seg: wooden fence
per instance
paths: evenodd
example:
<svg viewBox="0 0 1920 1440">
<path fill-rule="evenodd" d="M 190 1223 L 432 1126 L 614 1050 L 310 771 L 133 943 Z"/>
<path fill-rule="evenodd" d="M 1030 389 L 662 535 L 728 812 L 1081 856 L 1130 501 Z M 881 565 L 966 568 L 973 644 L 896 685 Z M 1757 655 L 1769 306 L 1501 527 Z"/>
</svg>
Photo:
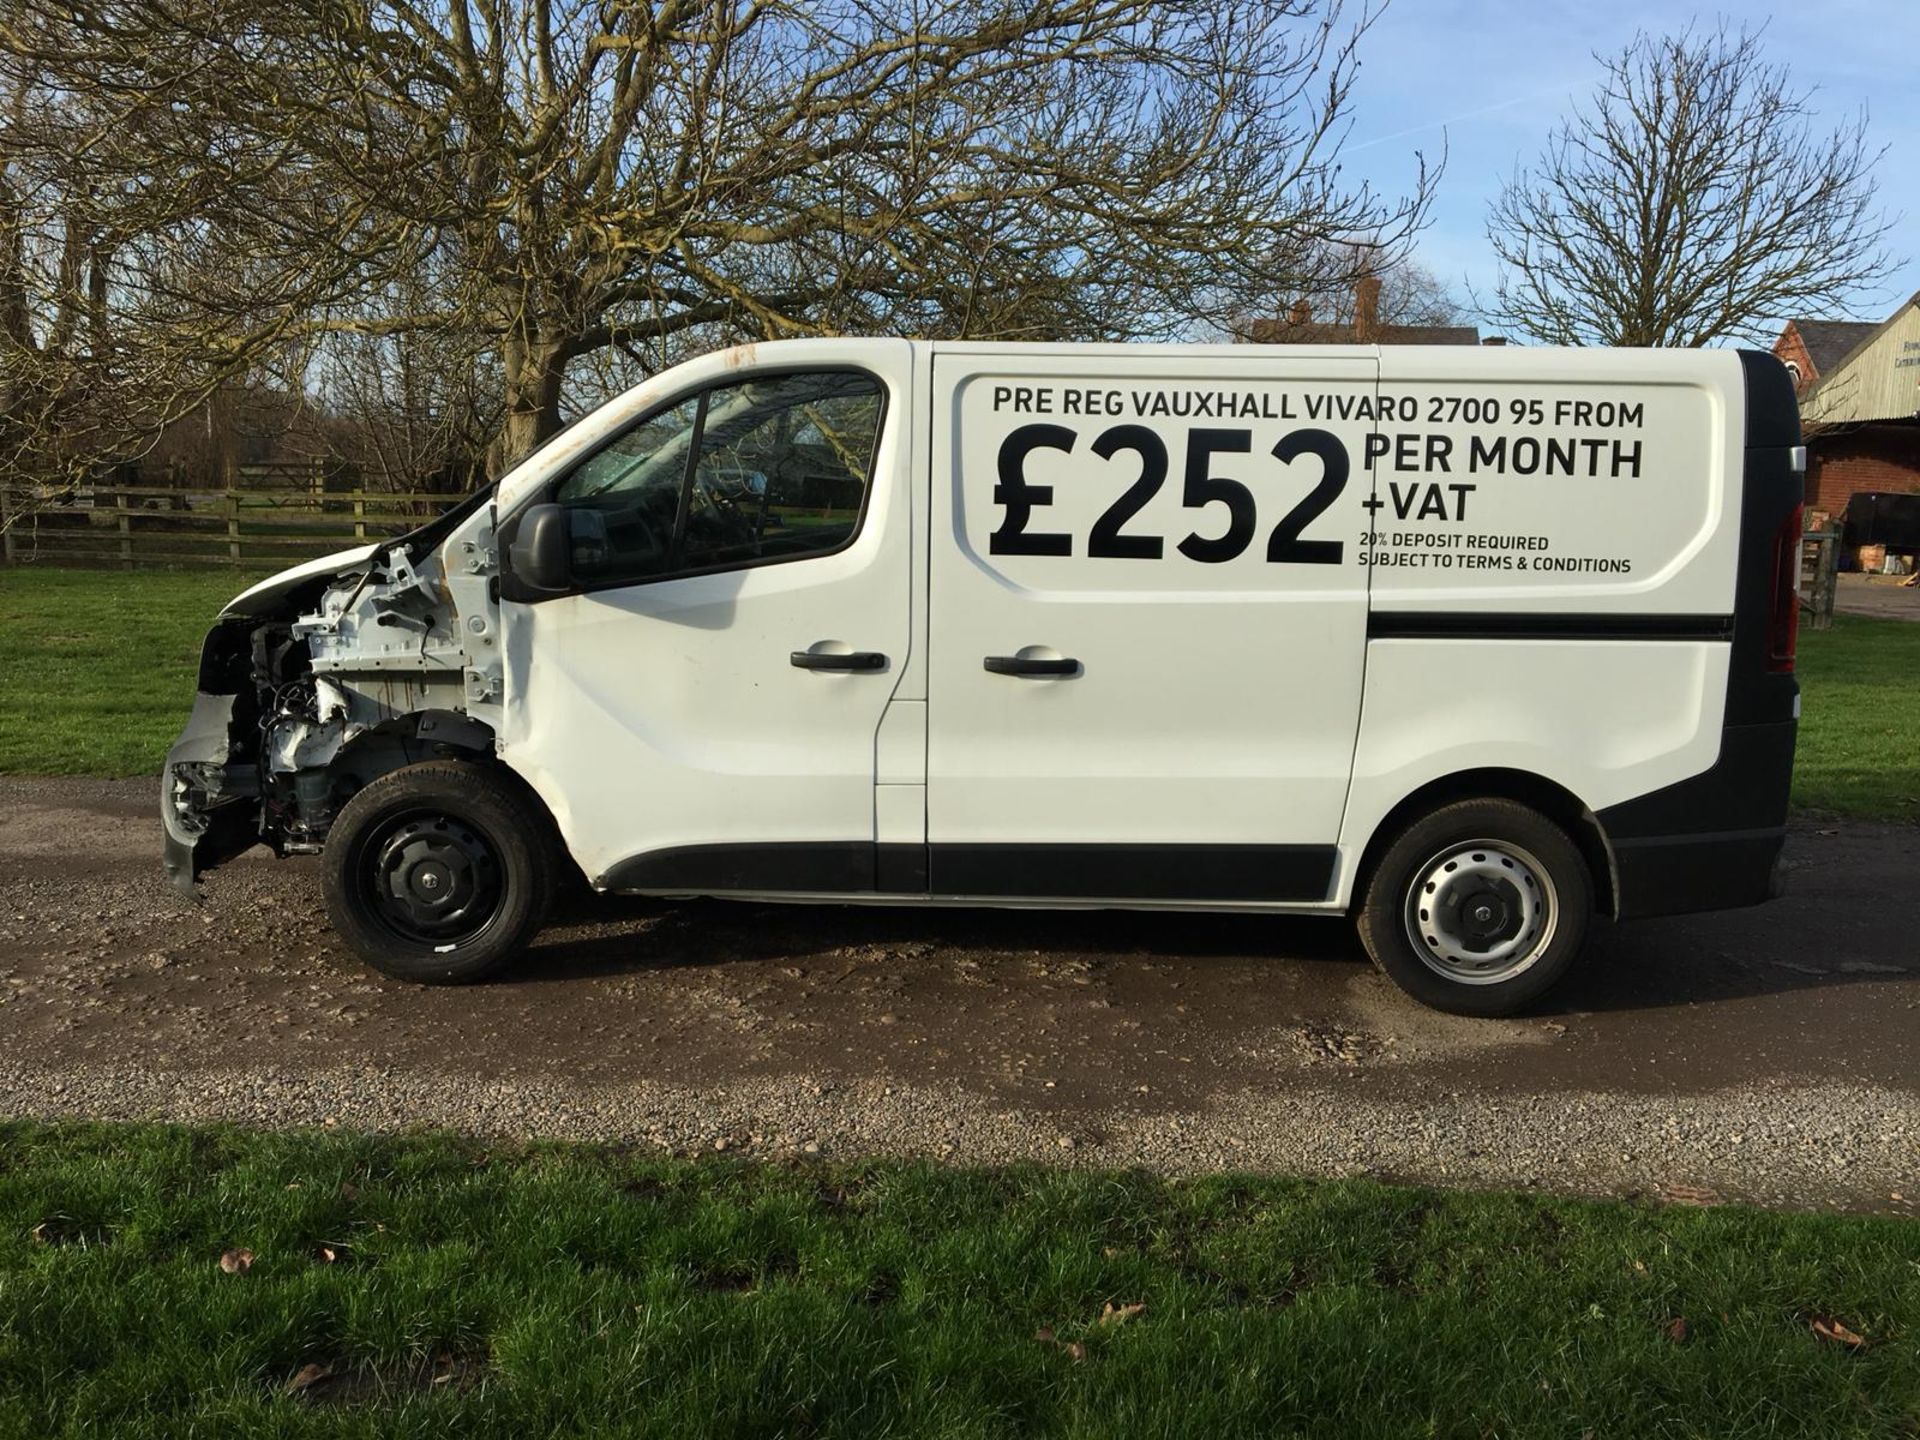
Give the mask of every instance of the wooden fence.
<svg viewBox="0 0 1920 1440">
<path fill-rule="evenodd" d="M 1803 536 L 1797 597 L 1812 629 L 1831 629 L 1837 589 L 1837 566 L 1840 535 L 1836 529 L 1822 528 L 1805 531 Z"/>
<path fill-rule="evenodd" d="M 59 492 L 0 491 L 0 557 L 7 563 L 132 568 L 278 568 L 368 541 L 390 537 L 420 525 L 464 498 L 458 495 L 341 490 L 177 489 L 164 487 L 100 485 Z"/>
</svg>

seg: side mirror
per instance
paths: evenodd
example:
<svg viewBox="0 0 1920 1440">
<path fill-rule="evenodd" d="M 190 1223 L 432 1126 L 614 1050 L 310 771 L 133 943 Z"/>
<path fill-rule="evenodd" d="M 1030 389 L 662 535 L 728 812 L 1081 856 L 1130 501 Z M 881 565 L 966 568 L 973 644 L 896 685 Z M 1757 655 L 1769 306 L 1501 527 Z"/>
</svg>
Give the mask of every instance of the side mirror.
<svg viewBox="0 0 1920 1440">
<path fill-rule="evenodd" d="M 558 504 L 546 503 L 531 506 L 521 517 L 509 548 L 509 561 L 515 578 L 530 590 L 548 593 L 563 593 L 572 587 L 572 562 L 568 511 Z"/>
</svg>

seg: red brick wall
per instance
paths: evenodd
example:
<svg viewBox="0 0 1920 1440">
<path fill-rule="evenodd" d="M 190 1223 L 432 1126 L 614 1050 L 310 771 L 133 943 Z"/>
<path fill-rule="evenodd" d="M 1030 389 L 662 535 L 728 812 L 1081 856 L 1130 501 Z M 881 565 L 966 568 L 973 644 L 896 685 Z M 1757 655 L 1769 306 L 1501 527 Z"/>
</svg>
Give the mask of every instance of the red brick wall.
<svg viewBox="0 0 1920 1440">
<path fill-rule="evenodd" d="M 1773 353 L 1780 361 L 1797 368 L 1796 393 L 1804 392 L 1818 377 L 1814 366 L 1795 325 L 1789 322 L 1773 346 Z"/>
<path fill-rule="evenodd" d="M 1840 517 L 1854 492 L 1920 493 L 1920 426 L 1869 426 L 1847 432 L 1810 438 L 1807 506 Z"/>
</svg>

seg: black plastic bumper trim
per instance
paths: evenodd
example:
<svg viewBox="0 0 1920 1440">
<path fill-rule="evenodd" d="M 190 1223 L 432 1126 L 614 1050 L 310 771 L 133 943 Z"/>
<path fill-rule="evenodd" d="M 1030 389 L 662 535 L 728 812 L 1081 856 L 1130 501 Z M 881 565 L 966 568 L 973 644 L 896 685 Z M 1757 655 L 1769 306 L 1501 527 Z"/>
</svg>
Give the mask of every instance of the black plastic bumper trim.
<svg viewBox="0 0 1920 1440">
<path fill-rule="evenodd" d="M 1641 840 L 1784 831 L 1797 728 L 1792 720 L 1764 725 L 1725 726 L 1716 762 L 1706 772 L 1599 811 L 1597 817 L 1614 847 Z"/>
<path fill-rule="evenodd" d="M 1782 892 L 1781 859 L 1786 833 L 1783 827 L 1766 830 L 1704 833 L 1614 841 L 1614 861 L 1620 898 L 1619 919 L 1631 919 L 1760 905 Z"/>
</svg>

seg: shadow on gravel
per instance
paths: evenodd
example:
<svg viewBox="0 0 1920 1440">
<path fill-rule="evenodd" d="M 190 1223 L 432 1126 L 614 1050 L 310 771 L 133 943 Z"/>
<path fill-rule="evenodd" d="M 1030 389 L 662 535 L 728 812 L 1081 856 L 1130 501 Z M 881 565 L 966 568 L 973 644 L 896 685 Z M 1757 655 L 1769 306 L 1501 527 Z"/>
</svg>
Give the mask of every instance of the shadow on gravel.
<svg viewBox="0 0 1920 1440">
<path fill-rule="evenodd" d="M 1920 964 L 1884 955 L 1865 958 L 1820 933 L 1827 928 L 1804 917 L 1779 917 L 1763 944 L 1749 940 L 1753 911 L 1599 926 L 1583 964 L 1550 999 L 1549 1010 L 1562 1013 L 1646 1010 L 1833 990 L 1863 984 L 1891 985 L 1907 1004 L 1920 1003 Z"/>
<path fill-rule="evenodd" d="M 809 963 L 879 950 L 907 960 L 937 952 L 1040 953 L 1108 961 L 1188 962 L 1212 959 L 1311 965 L 1318 986 L 1341 986 L 1367 963 L 1350 924 L 1340 919 L 1158 912 L 1009 910 L 958 907 L 794 905 L 573 895 L 563 902 L 529 963 L 513 967 L 501 980 L 510 984 L 747 962 Z M 1793 914 L 1754 911 L 1615 924 L 1599 921 L 1583 964 L 1539 1012 L 1543 1015 L 1651 1010 L 1890 981 L 1920 1002 L 1920 968 L 1841 956 L 1824 939 L 1830 920 L 1810 905 Z"/>
<path fill-rule="evenodd" d="M 1349 924 L 1317 918 L 1109 911 L 1059 911 L 917 906 L 771 905 L 762 903 L 574 895 L 561 902 L 536 949 L 536 960 L 501 977 L 510 983 L 739 962 L 808 961 L 874 949 L 912 956 L 937 950 L 1018 953 L 1040 952 L 1108 959 L 1173 960 L 1214 957 L 1366 962 Z"/>
</svg>

